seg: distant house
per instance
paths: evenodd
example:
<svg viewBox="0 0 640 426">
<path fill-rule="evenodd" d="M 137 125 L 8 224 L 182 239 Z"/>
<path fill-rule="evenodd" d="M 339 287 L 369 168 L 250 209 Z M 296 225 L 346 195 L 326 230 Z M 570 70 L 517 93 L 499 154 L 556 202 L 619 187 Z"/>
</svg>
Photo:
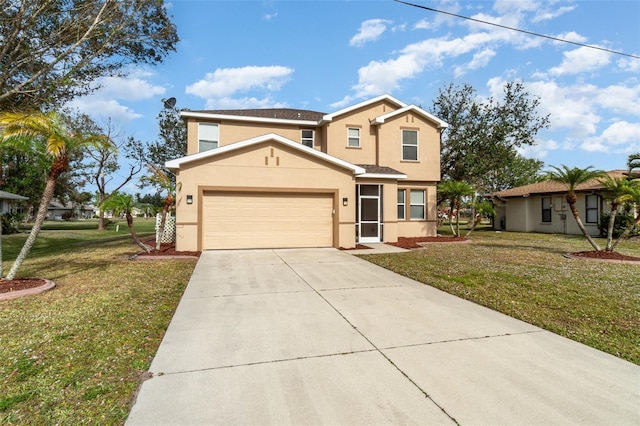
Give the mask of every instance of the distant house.
<svg viewBox="0 0 640 426">
<path fill-rule="evenodd" d="M 67 203 L 53 198 L 49 205 L 48 212 L 46 218 L 48 220 L 61 220 L 73 218 L 76 219 L 88 219 L 93 217 L 96 209 L 92 204 L 83 205 L 69 202 Z"/>
<path fill-rule="evenodd" d="M 11 213 L 18 211 L 21 211 L 20 203 L 29 199 L 26 197 L 4 191 L 0 191 L 0 214 Z"/>
<path fill-rule="evenodd" d="M 494 222 L 494 229 L 519 232 L 561 233 L 570 234 L 581 234 L 573 217 L 565 198 L 567 191 L 567 186 L 556 182 L 545 181 L 493 193 L 497 212 Z M 577 202 L 576 206 L 583 222 L 590 235 L 596 236 L 600 234 L 599 223 L 601 213 L 610 211 L 610 202 L 605 188 L 596 178 L 576 187 Z M 607 173 L 610 177 L 615 178 L 625 176 L 626 170 L 614 170 Z"/>
</svg>

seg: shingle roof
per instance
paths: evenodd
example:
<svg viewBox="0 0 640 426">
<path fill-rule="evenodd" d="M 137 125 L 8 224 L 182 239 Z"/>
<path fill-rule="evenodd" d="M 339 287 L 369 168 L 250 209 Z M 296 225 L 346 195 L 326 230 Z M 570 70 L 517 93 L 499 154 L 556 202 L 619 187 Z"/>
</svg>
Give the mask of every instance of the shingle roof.
<svg viewBox="0 0 640 426">
<path fill-rule="evenodd" d="M 357 164 L 357 166 L 364 168 L 366 171 L 366 173 L 377 174 L 395 175 L 394 174 L 400 175 L 404 175 L 405 174 L 392 168 L 384 166 L 373 165 L 367 164 Z"/>
<path fill-rule="evenodd" d="M 495 193 L 493 195 L 501 198 L 518 197 L 523 197 L 535 194 L 566 193 L 567 191 L 567 186 L 558 182 L 548 181 L 544 181 L 536 183 L 509 189 Z M 576 186 L 576 192 L 580 192 L 598 190 L 604 189 L 604 186 L 600 183 L 598 179 L 593 179 Z M 613 179 L 626 176 L 627 171 L 623 170 L 613 170 L 606 173 Z"/>
<path fill-rule="evenodd" d="M 266 118 L 277 119 L 310 121 L 320 121 L 326 113 L 316 111 L 284 108 L 271 108 L 269 109 L 239 109 L 217 110 L 202 110 L 190 111 L 194 112 L 219 115 L 228 115 L 250 117 Z"/>
<path fill-rule="evenodd" d="M 26 197 L 19 195 L 0 190 L 0 199 L 11 200 L 28 200 L 28 197 Z"/>
</svg>

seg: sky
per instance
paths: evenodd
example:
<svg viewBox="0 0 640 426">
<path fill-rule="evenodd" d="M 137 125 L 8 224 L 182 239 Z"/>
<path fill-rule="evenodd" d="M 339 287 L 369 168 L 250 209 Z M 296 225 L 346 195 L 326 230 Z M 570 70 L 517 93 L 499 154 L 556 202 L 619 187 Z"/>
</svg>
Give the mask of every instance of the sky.
<svg viewBox="0 0 640 426">
<path fill-rule="evenodd" d="M 391 0 L 253 1 L 173 0 L 165 3 L 181 38 L 176 50 L 159 66 L 129 68 L 127 78 L 102 78 L 99 91 L 71 103 L 103 124 L 110 118 L 127 135 L 143 141 L 155 141 L 158 134 L 157 116 L 163 106 L 162 98 L 176 97 L 178 109 L 297 108 L 330 113 L 385 93 L 429 111 L 439 91 L 450 84 L 471 84 L 480 99 L 501 99 L 505 82 L 521 81 L 529 93 L 540 98 L 539 114 L 550 114 L 550 128 L 537 133 L 536 145 L 521 151 L 527 157 L 541 159 L 547 166 L 592 167 L 603 170 L 624 169 L 629 154 L 640 152 L 640 57 L 640 0 L 578 0 L 495 0 L 457 1 L 406 0 L 412 3 L 478 20 L 473 21 L 411 6 Z M 577 43 L 567 43 L 476 22 L 486 21 Z M 594 46 L 623 54 L 619 54 L 577 45 Z"/>
</svg>

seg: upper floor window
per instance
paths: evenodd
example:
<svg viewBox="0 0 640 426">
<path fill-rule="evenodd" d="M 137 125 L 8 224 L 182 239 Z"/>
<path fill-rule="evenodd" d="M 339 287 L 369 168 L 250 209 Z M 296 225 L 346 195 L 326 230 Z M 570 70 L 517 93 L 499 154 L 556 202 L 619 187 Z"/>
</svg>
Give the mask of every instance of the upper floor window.
<svg viewBox="0 0 640 426">
<path fill-rule="evenodd" d="M 585 201 L 586 203 L 586 223 L 598 223 L 599 211 L 599 195 L 586 195 Z"/>
<path fill-rule="evenodd" d="M 219 137 L 219 133 L 218 124 L 206 123 L 198 123 L 198 152 L 201 152 L 216 148 L 218 147 Z"/>
<path fill-rule="evenodd" d="M 406 190 L 404 189 L 399 189 L 397 193 L 397 219 L 400 220 L 405 220 L 406 216 Z"/>
<path fill-rule="evenodd" d="M 418 161 L 418 130 L 406 130 L 402 129 L 402 160 L 413 161 Z"/>
<path fill-rule="evenodd" d="M 552 206 L 551 197 L 543 197 L 541 198 L 542 210 L 542 222 L 544 223 L 548 223 L 552 222 Z"/>
<path fill-rule="evenodd" d="M 308 130 L 305 129 L 301 130 L 301 143 L 306 146 L 310 148 L 313 148 L 314 144 L 314 131 L 312 130 Z"/>
<path fill-rule="evenodd" d="M 350 128 L 352 127 L 348 128 L 348 142 L 347 146 L 350 147 L 360 147 L 360 128 Z"/>
</svg>

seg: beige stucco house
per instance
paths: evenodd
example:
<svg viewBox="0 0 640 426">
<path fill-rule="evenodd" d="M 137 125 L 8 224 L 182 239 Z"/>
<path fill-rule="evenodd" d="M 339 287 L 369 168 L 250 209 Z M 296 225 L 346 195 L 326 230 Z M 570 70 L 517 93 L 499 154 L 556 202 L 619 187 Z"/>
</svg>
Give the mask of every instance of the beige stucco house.
<svg viewBox="0 0 640 426">
<path fill-rule="evenodd" d="M 187 124 L 188 156 L 167 162 L 166 166 L 176 174 L 178 185 L 176 204 L 176 249 L 181 250 L 294 247 L 354 247 L 357 243 L 394 242 L 401 236 L 428 236 L 436 234 L 436 185 L 440 179 L 440 137 L 447 124 L 419 107 L 405 104 L 386 94 L 332 113 L 287 109 L 182 111 L 181 115 Z"/>
<path fill-rule="evenodd" d="M 550 181 L 541 182 L 505 190 L 494 194 L 494 201 L 497 213 L 494 222 L 494 229 L 519 232 L 562 233 L 569 234 L 581 234 L 566 201 L 567 186 L 562 184 Z M 582 221 L 590 235 L 595 236 L 600 235 L 599 222 L 601 213 L 610 211 L 610 200 L 605 189 L 597 178 L 576 186 L 577 201 L 576 205 Z M 606 173 L 613 178 L 624 177 L 627 172 L 623 170 L 614 170 Z"/>
</svg>

